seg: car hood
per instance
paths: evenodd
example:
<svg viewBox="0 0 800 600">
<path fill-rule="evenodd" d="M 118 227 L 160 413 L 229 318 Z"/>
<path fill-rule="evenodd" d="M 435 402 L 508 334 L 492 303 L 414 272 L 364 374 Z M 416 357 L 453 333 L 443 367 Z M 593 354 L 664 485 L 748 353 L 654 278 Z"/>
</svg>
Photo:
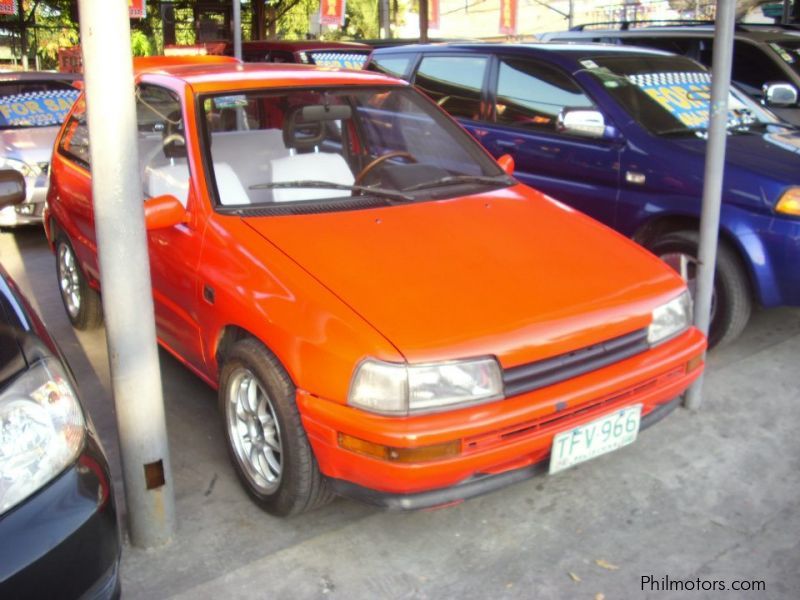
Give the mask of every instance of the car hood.
<svg viewBox="0 0 800 600">
<path fill-rule="evenodd" d="M 679 277 L 651 254 L 602 225 L 522 185 L 504 190 L 459 199 L 433 201 L 367 210 L 275 217 L 243 217 L 246 222 L 375 327 L 411 362 L 495 354 L 506 367 L 548 357 L 647 327 L 653 307 L 676 296 L 684 286 Z"/>
<path fill-rule="evenodd" d="M 49 126 L 45 127 L 32 127 L 0 130 L 0 143 L 3 149 L 4 156 L 21 160 L 30 163 L 49 163 L 53 148 L 54 140 L 61 126 Z"/>
<path fill-rule="evenodd" d="M 775 127 L 773 132 L 759 133 L 748 133 L 728 136 L 726 150 L 726 167 L 733 167 L 755 173 L 761 177 L 766 177 L 788 185 L 797 183 L 800 170 L 800 131 L 793 129 Z M 688 151 L 701 156 L 705 156 L 707 142 L 701 139 L 692 138 L 690 139 L 676 140 L 676 145 L 683 151 Z"/>
</svg>

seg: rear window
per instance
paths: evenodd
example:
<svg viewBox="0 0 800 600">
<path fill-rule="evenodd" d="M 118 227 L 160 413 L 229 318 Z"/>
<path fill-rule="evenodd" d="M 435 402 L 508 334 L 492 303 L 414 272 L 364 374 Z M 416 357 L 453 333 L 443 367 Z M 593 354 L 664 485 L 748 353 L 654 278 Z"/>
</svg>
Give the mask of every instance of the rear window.
<svg viewBox="0 0 800 600">
<path fill-rule="evenodd" d="M 80 92 L 68 83 L 57 81 L 17 81 L 13 82 L 0 82 L 0 129 L 32 127 L 42 127 L 60 125 L 63 121 Z"/>
</svg>

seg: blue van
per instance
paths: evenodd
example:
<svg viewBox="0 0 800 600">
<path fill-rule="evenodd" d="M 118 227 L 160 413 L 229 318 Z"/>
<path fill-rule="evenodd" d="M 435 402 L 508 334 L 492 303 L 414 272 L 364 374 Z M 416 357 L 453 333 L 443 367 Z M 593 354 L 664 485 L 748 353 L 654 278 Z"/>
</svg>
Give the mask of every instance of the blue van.
<svg viewBox="0 0 800 600">
<path fill-rule="evenodd" d="M 410 80 L 459 121 L 493 156 L 511 155 L 515 164 L 515 177 L 631 237 L 667 261 L 694 286 L 707 131 L 710 78 L 704 67 L 687 58 L 655 50 L 598 45 L 508 44 L 453 44 L 408 46 L 375 50 L 367 67 Z M 731 97 L 719 249 L 709 339 L 712 346 L 736 338 L 745 327 L 753 306 L 800 305 L 800 131 L 764 110 L 741 93 Z"/>
</svg>

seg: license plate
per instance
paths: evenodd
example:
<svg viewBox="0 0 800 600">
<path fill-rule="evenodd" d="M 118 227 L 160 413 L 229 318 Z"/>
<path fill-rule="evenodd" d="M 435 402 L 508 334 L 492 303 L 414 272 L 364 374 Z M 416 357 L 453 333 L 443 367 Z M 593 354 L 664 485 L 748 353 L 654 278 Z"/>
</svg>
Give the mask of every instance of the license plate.
<svg viewBox="0 0 800 600">
<path fill-rule="evenodd" d="M 554 436 L 548 473 L 552 474 L 601 455 L 615 450 L 634 442 L 639 430 L 642 405 L 639 404 L 624 408 L 568 431 L 562 432 Z"/>
</svg>

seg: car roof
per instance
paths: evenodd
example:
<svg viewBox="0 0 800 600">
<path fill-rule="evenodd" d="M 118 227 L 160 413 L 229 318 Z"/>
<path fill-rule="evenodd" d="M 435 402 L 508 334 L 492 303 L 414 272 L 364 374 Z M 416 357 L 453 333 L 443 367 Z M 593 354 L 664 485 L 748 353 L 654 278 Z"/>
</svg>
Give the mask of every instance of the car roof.
<svg viewBox="0 0 800 600">
<path fill-rule="evenodd" d="M 189 62 L 174 61 L 161 63 L 153 61 L 145 68 L 140 67 L 137 71 L 141 74 L 160 74 L 184 81 L 198 91 L 204 91 L 210 88 L 220 88 L 241 89 L 245 87 L 269 87 L 269 83 L 274 82 L 275 86 L 307 86 L 311 84 L 334 85 L 407 85 L 397 79 L 373 72 L 332 68 L 290 63 L 241 63 L 235 59 L 226 61 L 207 61 L 193 60 Z"/>
<path fill-rule="evenodd" d="M 696 25 L 694 26 L 653 26 L 628 29 L 587 29 L 566 31 L 543 34 L 542 39 L 578 39 L 600 37 L 638 38 L 643 37 L 671 37 L 704 38 L 715 35 L 714 25 Z M 734 34 L 736 38 L 758 41 L 791 40 L 800 40 L 800 33 L 778 27 L 763 27 L 751 28 L 746 25 L 739 25 Z"/>
<path fill-rule="evenodd" d="M 616 56 L 622 55 L 635 56 L 674 56 L 671 54 L 657 49 L 618 46 L 613 44 L 539 43 L 521 43 L 517 44 L 487 43 L 449 44 L 421 44 L 406 46 L 377 49 L 373 52 L 373 56 L 422 52 L 446 54 L 455 50 L 473 53 L 483 53 L 513 55 L 537 55 L 541 57 L 557 55 L 575 60 L 587 57 Z"/>
<path fill-rule="evenodd" d="M 364 43 L 344 41 L 306 40 L 253 40 L 243 42 L 243 49 L 262 49 L 294 51 L 337 50 L 369 51 L 372 47 Z"/>
<path fill-rule="evenodd" d="M 7 71 L 5 72 L 0 72 L 0 82 L 35 81 L 58 81 L 71 82 L 81 78 L 80 74 L 70 73 L 66 73 L 47 71 Z"/>
</svg>

